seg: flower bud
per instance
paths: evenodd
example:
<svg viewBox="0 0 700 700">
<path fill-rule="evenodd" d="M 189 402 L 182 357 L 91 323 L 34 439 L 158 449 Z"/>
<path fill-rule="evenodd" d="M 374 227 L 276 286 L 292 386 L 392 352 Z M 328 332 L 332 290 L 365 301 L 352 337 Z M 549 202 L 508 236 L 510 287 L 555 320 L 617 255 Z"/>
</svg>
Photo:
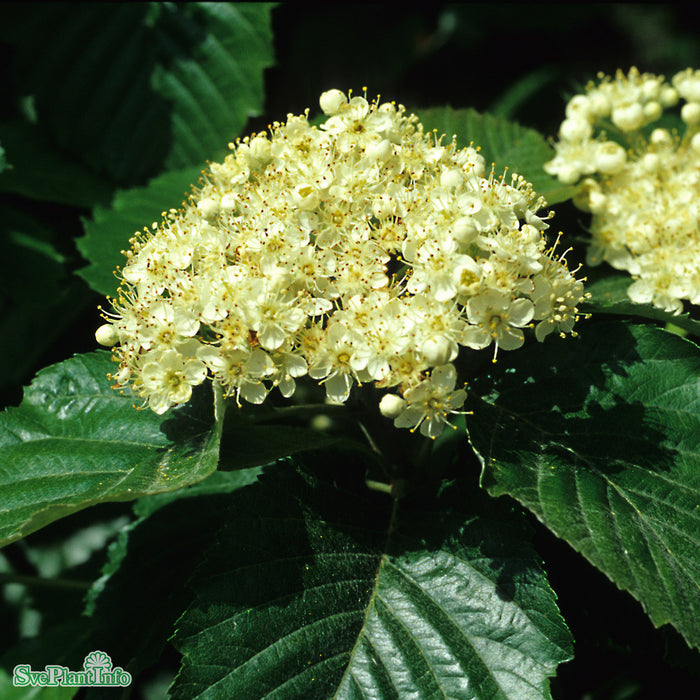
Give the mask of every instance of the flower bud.
<svg viewBox="0 0 700 700">
<path fill-rule="evenodd" d="M 650 101 L 644 105 L 643 110 L 645 121 L 649 122 L 657 120 L 661 115 L 663 110 L 661 104 L 656 101 Z"/>
<path fill-rule="evenodd" d="M 406 405 L 406 401 L 402 398 L 394 394 L 385 394 L 382 398 L 379 404 L 379 410 L 383 416 L 390 419 L 394 419 L 400 415 Z"/>
<path fill-rule="evenodd" d="M 630 102 L 613 108 L 611 117 L 614 124 L 621 130 L 625 132 L 636 130 L 644 124 L 644 113 L 642 105 L 637 102 Z"/>
<path fill-rule="evenodd" d="M 700 103 L 694 102 L 690 102 L 682 106 L 681 113 L 681 117 L 686 124 L 693 126 L 700 123 Z"/>
<path fill-rule="evenodd" d="M 661 91 L 659 97 L 659 101 L 664 108 L 672 107 L 677 104 L 679 97 L 677 90 L 670 86 L 665 86 Z"/>
<path fill-rule="evenodd" d="M 599 118 L 608 116 L 610 112 L 611 108 L 610 102 L 604 94 L 600 93 L 594 93 L 589 96 L 590 111 L 593 116 Z"/>
<path fill-rule="evenodd" d="M 656 153 L 646 153 L 642 158 L 640 162 L 644 170 L 649 173 L 653 173 L 657 171 L 661 164 L 661 157 Z"/>
<path fill-rule="evenodd" d="M 700 131 L 692 136 L 690 143 L 690 147 L 696 154 L 700 155 Z"/>
<path fill-rule="evenodd" d="M 592 135 L 592 128 L 589 122 L 585 120 L 577 118 L 567 118 L 561 123 L 559 134 L 561 139 L 574 142 L 578 141 L 582 141 L 588 138 Z"/>
<path fill-rule="evenodd" d="M 112 324 L 107 323 L 100 326 L 95 333 L 95 338 L 99 344 L 107 347 L 111 347 L 118 343 L 119 338 L 116 330 Z"/>
<path fill-rule="evenodd" d="M 658 128 L 653 130 L 650 136 L 650 143 L 656 146 L 668 146 L 672 144 L 672 138 L 670 132 L 666 129 Z"/>
<path fill-rule="evenodd" d="M 571 118 L 587 120 L 591 112 L 591 106 L 588 98 L 584 95 L 575 95 L 569 102 L 566 107 L 566 114 L 567 118 Z"/>
<path fill-rule="evenodd" d="M 345 94 L 341 90 L 332 89 L 321 94 L 319 101 L 322 111 L 327 115 L 332 116 L 338 114 L 344 105 L 348 102 Z"/>
<path fill-rule="evenodd" d="M 626 160 L 626 155 L 625 151 L 620 145 L 613 142 L 605 142 L 600 145 L 596 154 L 595 162 L 597 170 L 602 173 L 611 174 L 619 171 L 624 167 Z"/>
<path fill-rule="evenodd" d="M 443 336 L 436 336 L 425 341 L 421 349 L 423 355 L 427 362 L 434 366 L 442 365 L 454 359 L 454 353 L 449 341 Z"/>
<path fill-rule="evenodd" d="M 476 238 L 478 236 L 479 230 L 474 220 L 470 217 L 461 217 L 455 221 L 452 228 L 452 232 L 455 238 L 459 243 L 466 244 L 473 242 Z"/>
</svg>

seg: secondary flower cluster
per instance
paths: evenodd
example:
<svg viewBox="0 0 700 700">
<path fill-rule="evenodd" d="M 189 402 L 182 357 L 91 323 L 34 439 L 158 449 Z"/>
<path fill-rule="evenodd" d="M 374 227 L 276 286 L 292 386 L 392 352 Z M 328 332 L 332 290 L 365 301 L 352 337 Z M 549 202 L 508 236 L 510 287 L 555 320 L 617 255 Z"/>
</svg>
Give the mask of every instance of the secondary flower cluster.
<svg viewBox="0 0 700 700">
<path fill-rule="evenodd" d="M 684 299 L 696 305 L 700 299 L 700 70 L 687 69 L 675 75 L 669 84 L 662 75 L 642 74 L 633 67 L 626 76 L 619 70 L 614 79 L 600 74 L 598 83 L 588 85 L 585 94 L 575 95 L 566 106 L 566 118 L 561 124 L 555 158 L 544 167 L 566 184 L 581 183 L 574 201 L 579 208 L 592 214 L 588 264 L 596 264 L 604 260 L 617 269 L 628 271 L 635 280 L 628 289 L 629 298 L 638 303 L 649 303 L 674 313 L 681 313 Z M 683 135 L 656 124 L 668 108 L 678 106 L 682 100 L 679 125 L 684 131 Z"/>
<path fill-rule="evenodd" d="M 319 102 L 328 119 L 318 128 L 309 124 L 306 112 L 235 143 L 223 163 L 212 163 L 190 201 L 132 239 L 118 294 L 96 337 L 101 344 L 112 345 L 121 368 L 112 376 L 117 388 L 129 385 L 159 414 L 190 399 L 192 388 L 209 377 L 229 395 L 258 405 L 275 386 L 285 398 L 293 396 L 296 381 L 305 374 L 323 384 L 330 402 L 346 402 L 356 381 L 395 391 L 384 396 L 379 409 L 396 423 L 434 438 L 464 403 L 466 391 L 457 387 L 454 362 L 461 348 L 514 350 L 524 343 L 523 327 L 533 324 L 539 341 L 553 331 L 572 333 L 583 288 L 541 234 L 548 226 L 538 212 L 546 203 L 521 176 L 495 177 L 476 149 L 444 144 L 401 107 L 331 90 L 322 94 Z"/>
</svg>

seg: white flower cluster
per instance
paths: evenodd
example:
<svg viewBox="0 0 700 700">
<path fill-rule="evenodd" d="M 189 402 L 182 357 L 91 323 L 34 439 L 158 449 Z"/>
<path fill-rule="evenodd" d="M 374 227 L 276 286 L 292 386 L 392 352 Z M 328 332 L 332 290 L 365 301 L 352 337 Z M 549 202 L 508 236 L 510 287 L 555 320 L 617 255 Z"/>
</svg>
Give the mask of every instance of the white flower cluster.
<svg viewBox="0 0 700 700">
<path fill-rule="evenodd" d="M 681 313 L 684 298 L 694 305 L 700 303 L 700 70 L 687 69 L 675 75 L 669 84 L 662 75 L 642 74 L 633 67 L 627 75 L 618 70 L 615 79 L 600 74 L 598 83 L 589 85 L 585 94 L 578 94 L 569 101 L 556 145 L 556 157 L 545 166 L 545 170 L 567 184 L 581 183 L 574 202 L 579 208 L 592 214 L 588 264 L 596 264 L 604 260 L 615 268 L 629 272 L 635 280 L 628 289 L 628 296 L 636 303 L 649 303 L 673 313 Z M 680 117 L 686 128 L 683 135 L 654 124 L 667 109 L 681 104 Z M 620 142 L 609 140 L 604 128 Z"/>
<path fill-rule="evenodd" d="M 296 381 L 305 374 L 323 384 L 330 402 L 346 402 L 355 381 L 397 391 L 383 397 L 379 409 L 396 423 L 434 438 L 464 403 L 466 391 L 456 388 L 457 374 L 453 363 L 461 347 L 512 350 L 524 344 L 523 327 L 534 324 L 539 341 L 552 331 L 572 332 L 583 287 L 541 235 L 547 224 L 537 213 L 545 204 L 522 177 L 499 178 L 485 172 L 484 158 L 472 147 L 462 149 L 424 132 L 416 117 L 391 103 L 381 104 L 333 90 L 323 93 L 319 102 L 328 119 L 317 129 L 304 116 L 293 116 L 233 145 L 223 164 L 211 164 L 191 201 L 132 239 L 117 298 L 97 333 L 98 342 L 113 346 L 121 368 L 112 376 L 117 388 L 129 384 L 158 414 L 189 399 L 193 387 L 210 377 L 227 395 L 259 405 L 274 386 L 286 397 L 293 396 Z"/>
</svg>

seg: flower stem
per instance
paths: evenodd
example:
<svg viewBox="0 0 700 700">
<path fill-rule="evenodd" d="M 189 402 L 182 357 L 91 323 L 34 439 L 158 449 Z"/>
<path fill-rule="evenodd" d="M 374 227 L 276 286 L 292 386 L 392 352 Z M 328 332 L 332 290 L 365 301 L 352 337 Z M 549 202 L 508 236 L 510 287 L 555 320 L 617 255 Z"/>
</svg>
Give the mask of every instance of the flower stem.
<svg viewBox="0 0 700 700">
<path fill-rule="evenodd" d="M 366 479 L 365 482 L 366 486 L 371 490 L 388 494 L 392 496 L 392 484 L 387 483 L 369 479 Z"/>
</svg>

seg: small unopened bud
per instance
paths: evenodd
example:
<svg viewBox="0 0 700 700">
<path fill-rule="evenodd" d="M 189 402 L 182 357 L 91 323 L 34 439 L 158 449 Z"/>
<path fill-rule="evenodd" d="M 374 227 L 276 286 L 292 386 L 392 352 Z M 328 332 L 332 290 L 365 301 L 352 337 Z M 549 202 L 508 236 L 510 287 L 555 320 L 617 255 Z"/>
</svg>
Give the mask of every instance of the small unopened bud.
<svg viewBox="0 0 700 700">
<path fill-rule="evenodd" d="M 644 105 L 643 110 L 645 121 L 649 122 L 658 120 L 657 119 L 661 116 L 663 109 L 660 103 L 656 101 L 650 101 Z"/>
<path fill-rule="evenodd" d="M 591 94 L 588 98 L 589 101 L 590 115 L 598 118 L 605 117 L 610 114 L 611 107 L 609 99 L 603 94 L 598 92 Z"/>
<path fill-rule="evenodd" d="M 700 123 L 700 103 L 690 102 L 684 105 L 681 109 L 681 117 L 686 124 L 693 126 Z"/>
<path fill-rule="evenodd" d="M 700 155 L 700 131 L 692 136 L 690 143 L 690 147 L 694 153 Z"/>
<path fill-rule="evenodd" d="M 646 153 L 641 159 L 640 162 L 644 170 L 649 173 L 653 173 L 657 171 L 661 164 L 661 160 L 660 156 L 656 153 L 650 153 Z"/>
<path fill-rule="evenodd" d="M 656 146 L 668 146 L 672 144 L 673 140 L 670 133 L 667 129 L 659 128 L 654 129 L 650 135 L 650 143 Z"/>
<path fill-rule="evenodd" d="M 436 366 L 445 364 L 453 359 L 453 349 L 449 341 L 443 336 L 436 336 L 425 341 L 421 349 L 423 355 L 429 364 Z"/>
<path fill-rule="evenodd" d="M 605 142 L 600 145 L 597 152 L 595 160 L 596 168 L 599 172 L 609 174 L 617 172 L 624 167 L 626 160 L 626 154 L 623 147 L 613 142 Z"/>
<path fill-rule="evenodd" d="M 321 94 L 319 101 L 322 111 L 327 115 L 332 116 L 337 114 L 347 102 L 347 98 L 343 92 L 337 89 L 332 89 Z"/>
<path fill-rule="evenodd" d="M 574 118 L 588 120 L 591 110 L 591 105 L 588 98 L 584 95 L 575 95 L 569 102 L 566 107 L 566 114 L 567 118 Z"/>
<path fill-rule="evenodd" d="M 108 347 L 114 346 L 119 340 L 117 332 L 112 324 L 107 323 L 102 325 L 96 330 L 95 335 L 96 341 L 101 345 Z"/>
<path fill-rule="evenodd" d="M 394 419 L 399 416 L 403 410 L 406 403 L 404 399 L 394 394 L 385 394 L 382 398 L 379 405 L 380 413 L 387 418 Z"/>
<path fill-rule="evenodd" d="M 618 128 L 624 132 L 632 131 L 641 127 L 645 122 L 643 106 L 637 102 L 631 102 L 614 108 L 611 117 L 613 122 Z"/>
<path fill-rule="evenodd" d="M 559 134 L 561 139 L 572 142 L 576 142 L 585 140 L 591 137 L 592 133 L 592 125 L 586 120 L 573 117 L 565 119 L 561 124 Z"/>
<path fill-rule="evenodd" d="M 659 100 L 663 107 L 666 108 L 674 106 L 678 102 L 679 96 L 677 91 L 674 87 L 666 86 L 662 88 L 660 93 Z"/>
<path fill-rule="evenodd" d="M 453 227 L 453 235 L 457 241 L 463 244 L 467 244 L 473 242 L 479 234 L 479 230 L 474 220 L 470 217 L 461 217 L 454 222 Z"/>
</svg>

